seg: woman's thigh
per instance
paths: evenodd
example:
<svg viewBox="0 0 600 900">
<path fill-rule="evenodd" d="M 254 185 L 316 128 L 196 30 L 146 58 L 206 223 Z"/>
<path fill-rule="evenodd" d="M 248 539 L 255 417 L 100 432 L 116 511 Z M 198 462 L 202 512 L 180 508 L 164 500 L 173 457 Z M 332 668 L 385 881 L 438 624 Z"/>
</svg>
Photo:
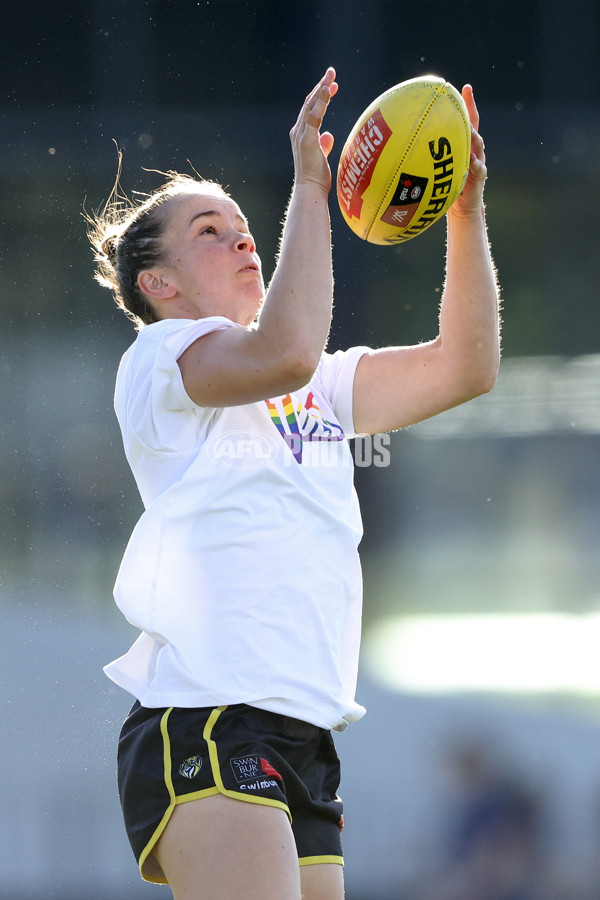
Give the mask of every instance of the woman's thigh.
<svg viewBox="0 0 600 900">
<path fill-rule="evenodd" d="M 167 878 L 176 900 L 270 900 L 301 900 L 302 895 L 297 852 L 288 817 L 281 808 L 235 800 L 219 794 L 177 805 L 153 852 Z M 328 895 L 328 900 L 337 900 L 336 894 Z M 340 867 L 314 866 L 318 869 Z M 314 900 L 326 895 L 314 894 Z"/>
<path fill-rule="evenodd" d="M 336 864 L 317 864 L 304 866 L 300 868 L 302 895 L 302 900 L 343 900 L 344 896 L 343 866 Z"/>
</svg>

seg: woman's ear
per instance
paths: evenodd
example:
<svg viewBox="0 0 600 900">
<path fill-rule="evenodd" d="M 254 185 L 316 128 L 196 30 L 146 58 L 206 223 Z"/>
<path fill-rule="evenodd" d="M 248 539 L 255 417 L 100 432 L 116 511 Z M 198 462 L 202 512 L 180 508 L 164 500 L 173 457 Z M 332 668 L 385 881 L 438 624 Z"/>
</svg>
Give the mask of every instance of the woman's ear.
<svg viewBox="0 0 600 900">
<path fill-rule="evenodd" d="M 153 300 L 166 300 L 171 299 L 177 294 L 177 288 L 165 274 L 160 274 L 154 270 L 142 270 L 137 277 L 137 282 L 141 291 Z"/>
</svg>

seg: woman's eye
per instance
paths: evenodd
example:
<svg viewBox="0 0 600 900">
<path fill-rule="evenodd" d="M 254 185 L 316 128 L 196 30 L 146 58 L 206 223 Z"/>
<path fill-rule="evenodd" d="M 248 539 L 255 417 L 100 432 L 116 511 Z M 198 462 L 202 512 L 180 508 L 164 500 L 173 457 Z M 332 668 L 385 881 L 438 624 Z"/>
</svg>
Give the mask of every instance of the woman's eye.
<svg viewBox="0 0 600 900">
<path fill-rule="evenodd" d="M 202 229 L 200 233 L 203 234 L 216 234 L 216 227 L 213 225 L 209 225 Z"/>
</svg>

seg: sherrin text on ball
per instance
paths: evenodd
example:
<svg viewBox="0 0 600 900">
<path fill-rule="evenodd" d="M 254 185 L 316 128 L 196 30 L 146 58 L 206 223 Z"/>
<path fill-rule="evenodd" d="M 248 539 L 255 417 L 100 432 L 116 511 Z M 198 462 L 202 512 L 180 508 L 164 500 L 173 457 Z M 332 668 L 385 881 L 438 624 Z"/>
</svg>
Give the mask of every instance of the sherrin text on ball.
<svg viewBox="0 0 600 900">
<path fill-rule="evenodd" d="M 461 192 L 469 170 L 471 131 L 467 108 L 459 92 L 441 77 L 429 75 L 400 82 L 376 98 L 354 125 L 341 153 L 337 174 L 336 191 L 342 215 L 353 232 L 363 239 L 376 244 L 398 244 L 421 234 L 444 215 Z"/>
</svg>

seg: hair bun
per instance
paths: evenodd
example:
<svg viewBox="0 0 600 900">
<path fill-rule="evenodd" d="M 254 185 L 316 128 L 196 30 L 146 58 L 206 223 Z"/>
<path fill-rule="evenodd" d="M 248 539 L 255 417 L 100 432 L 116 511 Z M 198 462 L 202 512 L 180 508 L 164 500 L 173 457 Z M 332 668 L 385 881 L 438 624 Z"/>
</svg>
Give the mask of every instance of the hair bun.
<svg viewBox="0 0 600 900">
<path fill-rule="evenodd" d="M 102 242 L 100 249 L 102 253 L 111 264 L 114 264 L 116 258 L 117 246 L 117 235 L 113 233 L 106 236 Z"/>
</svg>

